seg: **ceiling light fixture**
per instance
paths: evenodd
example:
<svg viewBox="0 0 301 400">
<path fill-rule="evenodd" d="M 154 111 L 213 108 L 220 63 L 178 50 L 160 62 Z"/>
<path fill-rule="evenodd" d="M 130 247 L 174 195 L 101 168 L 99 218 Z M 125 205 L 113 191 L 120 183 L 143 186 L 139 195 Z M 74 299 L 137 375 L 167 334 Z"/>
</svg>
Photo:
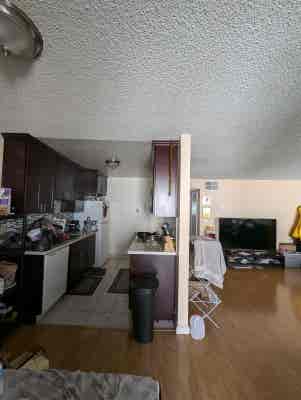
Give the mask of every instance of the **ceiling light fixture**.
<svg viewBox="0 0 301 400">
<path fill-rule="evenodd" d="M 105 163 L 106 167 L 107 167 L 113 170 L 120 166 L 120 160 L 118 160 L 115 153 L 114 152 L 111 158 L 111 159 L 106 160 Z"/>
<path fill-rule="evenodd" d="M 30 18 L 20 9 L 8 0 L 0 0 L 0 55 L 7 57 L 11 55 L 29 59 L 35 59 L 41 55 L 43 48 L 43 39 L 41 34 L 36 26 Z"/>
</svg>

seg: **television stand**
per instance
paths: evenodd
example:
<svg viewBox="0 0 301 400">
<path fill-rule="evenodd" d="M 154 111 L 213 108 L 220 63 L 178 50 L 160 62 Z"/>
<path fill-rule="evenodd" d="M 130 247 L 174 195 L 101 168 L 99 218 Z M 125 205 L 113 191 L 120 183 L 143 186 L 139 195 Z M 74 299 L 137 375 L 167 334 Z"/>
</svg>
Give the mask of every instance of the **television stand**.
<svg viewBox="0 0 301 400">
<path fill-rule="evenodd" d="M 225 257 L 228 268 L 241 269 L 251 269 L 256 267 L 260 269 L 266 267 L 283 267 L 284 263 L 283 256 L 278 253 L 273 251 L 269 251 L 252 249 L 224 249 Z"/>
</svg>

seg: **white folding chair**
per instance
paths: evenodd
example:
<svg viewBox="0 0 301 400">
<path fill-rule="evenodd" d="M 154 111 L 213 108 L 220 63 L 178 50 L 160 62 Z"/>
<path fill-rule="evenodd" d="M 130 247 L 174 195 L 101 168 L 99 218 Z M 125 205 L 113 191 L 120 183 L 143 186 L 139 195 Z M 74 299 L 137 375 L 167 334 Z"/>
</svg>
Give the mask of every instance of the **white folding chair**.
<svg viewBox="0 0 301 400">
<path fill-rule="evenodd" d="M 201 313 L 204 320 L 207 319 L 217 328 L 220 328 L 219 324 L 213 319 L 211 315 L 215 311 L 219 304 L 221 304 L 221 300 L 212 288 L 211 284 L 207 280 L 195 277 L 192 272 L 192 276 L 189 285 L 189 300 L 197 310 Z"/>
</svg>

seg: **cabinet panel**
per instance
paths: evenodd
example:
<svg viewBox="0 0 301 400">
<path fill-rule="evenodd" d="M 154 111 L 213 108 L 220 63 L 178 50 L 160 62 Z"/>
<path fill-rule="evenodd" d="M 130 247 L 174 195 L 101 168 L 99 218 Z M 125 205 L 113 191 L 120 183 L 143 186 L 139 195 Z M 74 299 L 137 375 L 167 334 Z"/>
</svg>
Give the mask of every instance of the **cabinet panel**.
<svg viewBox="0 0 301 400">
<path fill-rule="evenodd" d="M 56 161 L 56 171 L 55 190 L 55 199 L 58 200 L 63 200 L 64 198 L 64 188 L 65 190 L 64 181 L 64 159 L 61 155 L 57 154 Z"/>
<path fill-rule="evenodd" d="M 176 298 L 175 300 L 176 292 L 176 256 L 162 255 L 130 255 L 130 261 L 131 275 L 138 275 L 146 273 L 156 273 L 158 278 L 159 284 L 155 299 L 155 320 L 172 320 L 175 318 L 176 304 Z"/>
<path fill-rule="evenodd" d="M 83 257 L 82 248 L 80 242 L 71 245 L 70 248 L 69 258 L 68 275 L 68 289 L 70 289 L 79 281 L 83 271 Z"/>
<path fill-rule="evenodd" d="M 44 257 L 39 255 L 28 255 L 24 257 L 24 272 L 22 275 L 21 289 L 20 302 L 20 311 L 24 314 L 38 315 L 42 313 L 43 286 L 44 274 Z"/>
<path fill-rule="evenodd" d="M 54 151 L 48 147 L 44 146 L 42 150 L 42 155 L 44 159 L 42 164 L 41 177 L 40 181 L 41 183 L 41 193 L 40 197 L 41 201 L 41 208 L 42 212 L 52 213 L 54 209 L 54 203 L 55 181 L 56 155 Z"/>
<path fill-rule="evenodd" d="M 69 261 L 68 274 L 68 289 L 73 288 L 76 283 L 80 280 L 83 274 L 88 268 L 93 266 L 95 262 L 95 235 L 94 235 L 70 245 Z"/>
<path fill-rule="evenodd" d="M 58 299 L 66 292 L 67 286 L 68 263 L 69 247 L 61 249 L 55 253 L 50 254 L 44 257 L 44 269 L 43 292 L 43 302 L 42 311 L 43 315 L 51 306 L 55 304 Z"/>
<path fill-rule="evenodd" d="M 75 188 L 76 170 L 74 165 L 71 161 L 67 160 L 66 159 L 65 166 L 65 178 L 64 176 L 65 184 L 65 199 L 68 200 L 75 200 Z"/>
<path fill-rule="evenodd" d="M 24 210 L 24 203 L 25 183 L 26 173 L 25 169 L 27 158 L 27 149 L 26 144 L 23 139 L 23 135 L 19 135 L 19 137 L 14 136 L 13 138 L 8 140 L 9 134 L 3 134 L 4 140 L 3 168 L 2 171 L 2 186 L 7 187 L 12 189 L 12 209 L 21 214 Z"/>
<path fill-rule="evenodd" d="M 90 236 L 92 237 L 87 238 L 88 242 L 88 263 L 89 267 L 91 267 L 95 265 L 95 246 L 96 248 L 95 241 L 95 236 Z"/>
<path fill-rule="evenodd" d="M 26 189 L 25 212 L 29 213 L 42 212 L 40 213 L 52 212 L 54 204 L 54 192 L 55 176 L 54 172 L 55 164 L 55 153 L 49 148 L 40 142 L 34 141 L 28 145 L 28 160 L 26 174 Z"/>
<path fill-rule="evenodd" d="M 25 208 L 25 212 L 29 213 L 42 212 L 43 203 L 42 196 L 43 169 L 44 165 L 44 159 L 45 155 L 43 151 L 43 148 L 39 142 L 35 141 L 27 144 L 28 161 L 26 172 L 26 187 Z"/>
<path fill-rule="evenodd" d="M 84 169 L 82 168 L 78 170 L 78 174 L 77 174 L 75 183 L 76 187 L 75 192 L 76 190 L 76 195 L 77 199 L 84 199 L 85 196 L 90 195 L 96 194 L 97 190 L 97 170 L 89 169 Z"/>
<path fill-rule="evenodd" d="M 52 212 L 53 208 L 53 195 L 55 179 L 55 155 L 54 151 L 36 139 L 26 134 L 3 134 L 4 140 L 4 154 L 3 165 L 2 184 L 12 188 L 12 205 L 18 213 Z"/>
<path fill-rule="evenodd" d="M 96 194 L 97 188 L 97 170 L 85 169 L 81 167 L 67 158 L 57 153 L 52 149 L 37 139 L 28 134 L 4 133 L 4 150 L 2 174 L 2 186 L 12 188 L 12 203 L 13 211 L 20 213 L 49 213 L 53 212 L 55 199 L 71 201 L 83 199 L 85 195 L 92 194 Z"/>
<path fill-rule="evenodd" d="M 58 155 L 57 158 L 56 177 L 56 181 L 55 198 L 58 200 L 75 200 L 75 187 L 76 169 L 74 164 L 69 160 L 62 156 Z"/>
<path fill-rule="evenodd" d="M 160 217 L 177 217 L 178 189 L 178 153 L 179 147 L 178 142 L 153 142 L 153 186 L 154 184 L 153 193 L 153 214 Z"/>
</svg>

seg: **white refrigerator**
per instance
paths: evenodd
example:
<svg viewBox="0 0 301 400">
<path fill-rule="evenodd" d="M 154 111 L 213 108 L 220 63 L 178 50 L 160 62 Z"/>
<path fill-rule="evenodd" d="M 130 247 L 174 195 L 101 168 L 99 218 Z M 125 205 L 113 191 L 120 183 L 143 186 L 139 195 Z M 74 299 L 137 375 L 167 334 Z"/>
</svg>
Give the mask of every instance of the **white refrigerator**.
<svg viewBox="0 0 301 400">
<path fill-rule="evenodd" d="M 97 227 L 95 249 L 95 267 L 102 267 L 108 259 L 109 249 L 109 214 L 105 215 L 105 211 L 104 202 L 102 201 L 86 200 L 88 201 L 84 201 L 84 212 L 74 213 L 74 219 L 79 220 L 82 230 L 84 223 L 88 216 L 93 220 L 97 220 Z"/>
</svg>

